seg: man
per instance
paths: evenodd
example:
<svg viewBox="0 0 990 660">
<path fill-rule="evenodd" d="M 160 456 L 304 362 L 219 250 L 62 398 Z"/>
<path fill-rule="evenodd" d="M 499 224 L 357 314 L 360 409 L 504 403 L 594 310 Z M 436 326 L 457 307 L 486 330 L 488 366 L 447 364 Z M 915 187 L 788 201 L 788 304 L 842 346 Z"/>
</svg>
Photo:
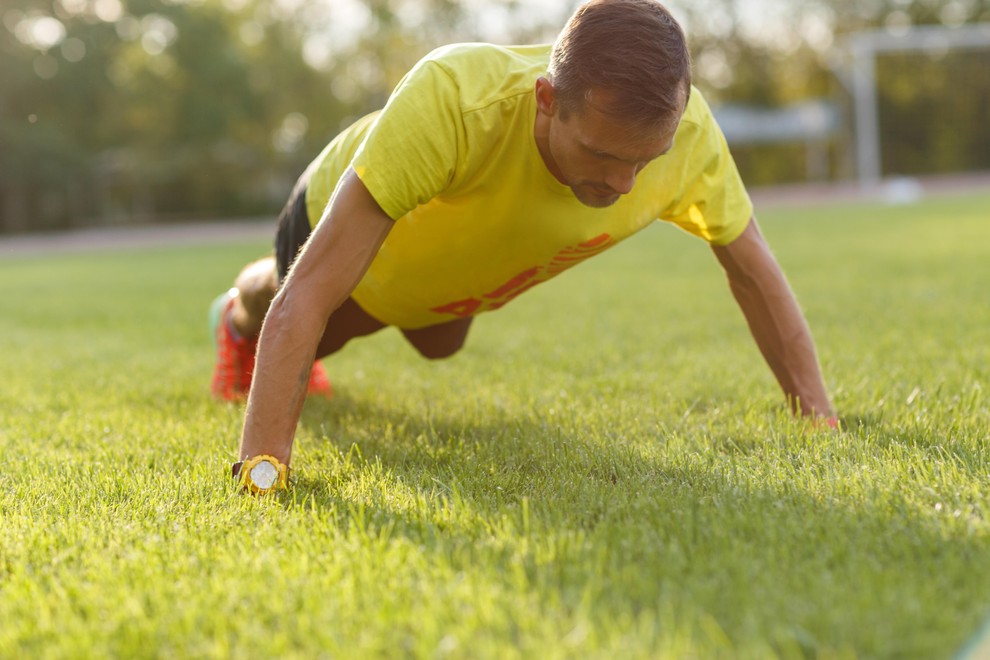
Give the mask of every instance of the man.
<svg viewBox="0 0 990 660">
<path fill-rule="evenodd" d="M 264 492 L 284 485 L 295 430 L 307 392 L 328 392 L 329 384 L 315 360 L 335 352 L 349 340 L 394 324 L 427 359 L 447 357 L 461 349 L 475 315 L 499 308 L 529 288 L 602 251 L 658 219 L 672 222 L 710 243 L 758 345 L 795 412 L 835 424 L 808 327 L 753 218 L 751 204 L 709 108 L 691 84 L 690 61 L 683 32 L 667 10 L 653 0 L 593 0 L 576 11 L 554 46 L 501 47 L 466 43 L 436 50 L 415 66 L 398 85 L 384 109 L 361 120 L 335 139 L 303 175 L 280 219 L 275 258 L 256 262 L 241 272 L 234 289 L 217 304 L 219 349 L 214 392 L 227 399 L 249 392 L 239 458 L 232 471 L 250 491 Z"/>
</svg>

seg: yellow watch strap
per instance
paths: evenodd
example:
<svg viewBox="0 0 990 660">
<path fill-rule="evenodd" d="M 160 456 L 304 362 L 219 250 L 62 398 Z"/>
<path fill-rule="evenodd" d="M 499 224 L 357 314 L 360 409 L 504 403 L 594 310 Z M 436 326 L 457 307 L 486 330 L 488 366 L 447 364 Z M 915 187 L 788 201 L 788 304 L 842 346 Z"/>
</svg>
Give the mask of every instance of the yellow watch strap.
<svg viewBox="0 0 990 660">
<path fill-rule="evenodd" d="M 243 461 L 239 471 L 239 484 L 253 494 L 263 494 L 287 488 L 288 467 L 273 456 L 267 455 L 259 455 Z"/>
</svg>

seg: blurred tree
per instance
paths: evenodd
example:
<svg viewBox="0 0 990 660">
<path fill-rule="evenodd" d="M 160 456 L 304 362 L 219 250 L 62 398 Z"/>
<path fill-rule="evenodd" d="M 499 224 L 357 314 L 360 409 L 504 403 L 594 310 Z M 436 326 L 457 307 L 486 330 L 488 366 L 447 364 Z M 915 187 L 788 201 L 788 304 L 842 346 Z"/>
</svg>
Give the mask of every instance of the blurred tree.
<svg viewBox="0 0 990 660">
<path fill-rule="evenodd" d="M 88 216 L 118 222 L 166 215 L 254 213 L 271 210 L 291 179 L 324 142 L 326 134 L 360 101 L 340 102 L 329 87 L 326 73 L 305 64 L 301 42 L 303 28 L 287 19 L 274 1 L 188 3 L 159 0 L 132 0 L 126 6 L 117 0 L 13 0 L 2 9 L 0 38 L 0 229 L 38 229 L 87 221 Z"/>
<path fill-rule="evenodd" d="M 44 229 L 77 223 L 134 221 L 146 218 L 269 213 L 276 211 L 297 174 L 342 126 L 380 105 L 407 68 L 432 48 L 455 41 L 485 40 L 506 43 L 551 41 L 579 0 L 325 0 L 4 0 L 0 13 L 0 230 Z M 713 103 L 732 102 L 775 107 L 815 97 L 842 97 L 834 53 L 846 34 L 868 28 L 903 29 L 904 25 L 990 21 L 990 0 L 669 0 L 673 11 L 685 23 L 695 60 L 696 81 Z M 952 133 L 962 120 L 983 126 L 988 109 L 985 74 L 940 75 L 923 62 L 893 58 L 883 65 L 881 104 L 890 162 L 915 163 L 918 171 L 987 166 L 988 136 Z M 750 184 L 793 180 L 804 168 L 802 149 L 785 146 L 736 149 L 737 158 Z M 985 71 L 985 59 L 968 71 Z M 928 118 L 919 133 L 918 113 Z"/>
<path fill-rule="evenodd" d="M 760 3 L 737 0 L 681 0 L 672 4 L 684 19 L 692 43 L 697 83 L 714 103 L 736 103 L 773 107 L 820 96 L 844 102 L 851 117 L 851 94 L 843 84 L 851 63 L 842 56 L 848 38 L 859 31 L 880 29 L 895 32 L 917 25 L 955 26 L 990 22 L 990 0 L 764 0 Z M 883 155 L 887 173 L 916 174 L 990 168 L 990 125 L 986 122 L 990 89 L 990 51 L 985 49 L 966 52 L 918 54 L 885 54 L 877 63 Z M 800 180 L 805 169 L 802 145 L 744 145 L 732 149 L 745 179 L 752 185 Z M 853 135 L 849 132 L 833 144 L 833 176 L 852 177 Z"/>
</svg>

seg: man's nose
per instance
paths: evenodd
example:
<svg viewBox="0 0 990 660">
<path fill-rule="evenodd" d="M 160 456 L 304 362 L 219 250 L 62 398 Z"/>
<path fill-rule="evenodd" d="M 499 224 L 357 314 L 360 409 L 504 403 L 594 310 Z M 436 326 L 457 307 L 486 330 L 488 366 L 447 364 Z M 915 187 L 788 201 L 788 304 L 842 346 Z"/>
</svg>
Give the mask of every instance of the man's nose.
<svg viewBox="0 0 990 660">
<path fill-rule="evenodd" d="M 605 181 L 608 186 L 617 193 L 625 195 L 631 191 L 634 185 L 636 177 L 639 171 L 639 167 L 634 165 L 622 165 L 610 171 Z"/>
</svg>

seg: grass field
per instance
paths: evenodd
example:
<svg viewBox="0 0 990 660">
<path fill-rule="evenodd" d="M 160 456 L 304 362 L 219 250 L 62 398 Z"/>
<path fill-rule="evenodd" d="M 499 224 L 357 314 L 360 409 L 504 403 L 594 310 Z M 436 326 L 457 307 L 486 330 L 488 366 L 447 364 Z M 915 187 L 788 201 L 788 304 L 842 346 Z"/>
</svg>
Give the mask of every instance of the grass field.
<svg viewBox="0 0 990 660">
<path fill-rule="evenodd" d="M 812 324 L 830 390 L 848 430 L 838 435 L 792 421 L 706 246 L 668 226 L 656 227 L 478 321 L 463 353 L 448 362 L 423 362 L 392 329 L 351 345 L 326 362 L 338 396 L 308 403 L 296 438 L 294 489 L 266 500 L 238 495 L 226 477 L 237 443 L 242 409 L 212 402 L 207 392 L 212 360 L 204 311 L 245 260 L 265 252 L 265 242 L 0 259 L 0 515 L 0 657 L 315 657 L 390 656 L 447 657 L 950 658 L 977 633 L 990 610 L 990 297 L 990 195 L 927 200 L 913 207 L 835 206 L 765 213 L 761 222 Z"/>
</svg>

